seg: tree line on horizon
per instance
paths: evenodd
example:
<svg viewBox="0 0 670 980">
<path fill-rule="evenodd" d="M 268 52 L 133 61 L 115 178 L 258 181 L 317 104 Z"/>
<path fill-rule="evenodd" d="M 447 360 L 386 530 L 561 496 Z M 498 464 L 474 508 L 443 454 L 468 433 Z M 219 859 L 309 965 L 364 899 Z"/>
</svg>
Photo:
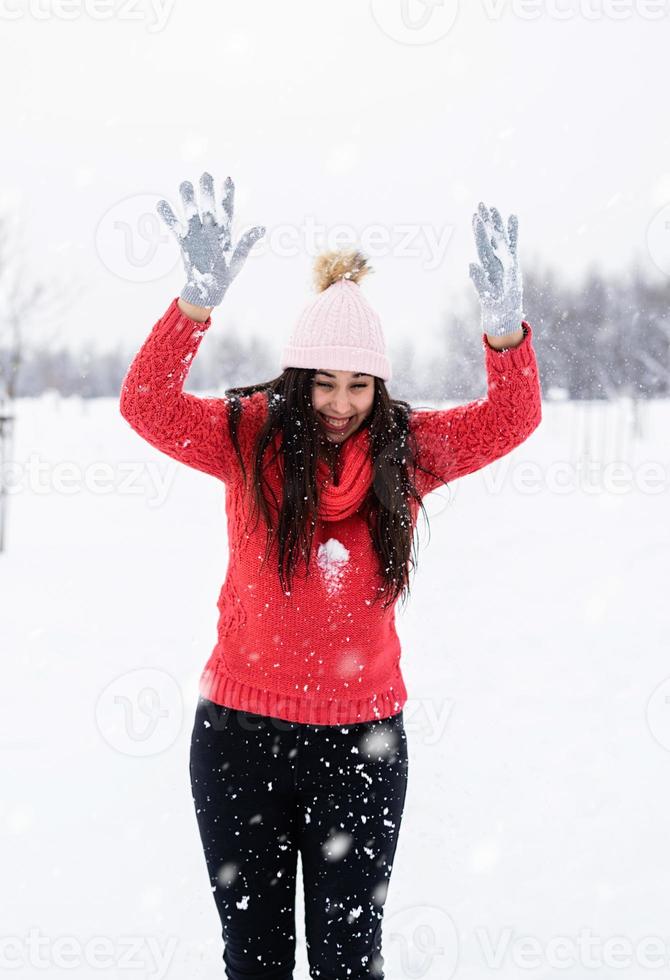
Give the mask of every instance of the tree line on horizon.
<svg viewBox="0 0 670 980">
<path fill-rule="evenodd" d="M 632 267 L 623 274 L 605 274 L 592 267 L 575 286 L 564 284 L 553 269 L 526 271 L 524 278 L 524 318 L 531 324 L 544 398 L 569 400 L 629 398 L 636 400 L 670 396 L 670 278 L 645 275 L 640 269 Z M 445 310 L 435 337 L 422 340 L 419 352 L 408 329 L 408 339 L 389 348 L 394 370 L 388 389 L 392 396 L 416 403 L 471 400 L 485 394 L 485 374 L 480 340 L 479 309 L 469 290 L 458 309 Z M 16 323 L 3 323 L 0 313 L 0 403 L 19 397 L 36 397 L 47 391 L 87 398 L 119 396 L 121 383 L 136 350 L 119 345 L 106 352 L 85 345 L 76 352 L 51 337 L 46 342 L 20 338 L 21 350 L 17 351 Z M 209 331 L 189 372 L 185 390 L 222 395 L 226 388 L 268 380 L 279 374 L 276 354 L 261 336 L 242 336 L 233 328 L 223 332 Z"/>
</svg>

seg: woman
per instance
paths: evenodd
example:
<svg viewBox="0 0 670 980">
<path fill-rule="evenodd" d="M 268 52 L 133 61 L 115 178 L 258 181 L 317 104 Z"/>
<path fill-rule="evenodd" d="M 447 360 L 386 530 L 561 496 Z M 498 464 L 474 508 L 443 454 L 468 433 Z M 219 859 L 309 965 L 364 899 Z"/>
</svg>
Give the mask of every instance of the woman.
<svg viewBox="0 0 670 980">
<path fill-rule="evenodd" d="M 232 251 L 233 182 L 226 178 L 218 216 L 211 175 L 200 179 L 200 211 L 190 181 L 180 185 L 185 221 L 180 223 L 165 200 L 156 209 L 180 242 L 187 284 L 153 328 L 123 379 L 120 413 L 145 440 L 176 459 L 224 482 L 230 559 L 218 602 L 217 643 L 203 670 L 191 741 L 190 776 L 198 824 L 224 940 L 223 960 L 228 978 L 288 980 L 295 964 L 295 894 L 297 854 L 301 852 L 309 975 L 321 978 L 383 977 L 381 918 L 404 806 L 408 772 L 403 707 L 407 699 L 394 620 L 395 601 L 408 593 L 417 515 L 424 496 L 437 486 L 489 464 L 526 439 L 541 421 L 541 395 L 530 325 L 521 319 L 522 293 L 514 215 L 505 227 L 498 212 L 480 205 L 473 224 L 481 264 L 469 268 L 481 301 L 488 397 L 447 410 L 414 411 L 408 403 L 391 398 L 384 383 L 392 376 L 380 321 L 358 284 L 371 268 L 357 250 L 324 253 L 315 263 L 317 297 L 305 308 L 282 355 L 280 376 L 259 384 L 227 390 L 224 398 L 200 398 L 183 391 L 186 375 L 216 308 L 265 228 L 250 228 Z"/>
</svg>

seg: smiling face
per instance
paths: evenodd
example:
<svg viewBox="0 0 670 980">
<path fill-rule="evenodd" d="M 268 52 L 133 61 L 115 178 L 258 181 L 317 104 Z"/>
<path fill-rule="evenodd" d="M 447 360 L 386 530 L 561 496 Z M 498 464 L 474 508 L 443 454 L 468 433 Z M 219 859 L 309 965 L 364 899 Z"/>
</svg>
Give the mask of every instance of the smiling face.
<svg viewBox="0 0 670 980">
<path fill-rule="evenodd" d="M 320 370 L 315 373 L 312 391 L 312 403 L 320 421 L 321 429 L 329 442 L 341 443 L 358 428 L 372 411 L 375 391 L 374 379 L 373 375 L 337 370 Z"/>
</svg>

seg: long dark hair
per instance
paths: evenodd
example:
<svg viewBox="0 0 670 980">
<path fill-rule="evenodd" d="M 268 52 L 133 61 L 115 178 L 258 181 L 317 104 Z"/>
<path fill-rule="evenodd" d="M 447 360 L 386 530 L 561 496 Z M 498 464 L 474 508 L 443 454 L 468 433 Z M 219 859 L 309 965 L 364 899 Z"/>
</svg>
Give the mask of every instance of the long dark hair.
<svg viewBox="0 0 670 980">
<path fill-rule="evenodd" d="M 316 470 L 319 453 L 325 452 L 317 415 L 312 403 L 312 392 L 315 369 L 289 367 L 272 380 L 257 384 L 226 389 L 225 394 L 230 401 L 228 420 L 230 434 L 242 471 L 246 488 L 248 475 L 252 477 L 254 514 L 262 514 L 268 529 L 265 562 L 269 556 L 275 537 L 278 542 L 278 572 L 283 591 L 289 592 L 298 561 L 303 556 L 309 569 L 317 511 Z M 408 599 L 410 570 L 415 567 L 417 551 L 411 509 L 420 507 L 427 521 L 425 509 L 414 481 L 417 469 L 435 475 L 417 462 L 417 449 L 409 425 L 411 407 L 408 402 L 390 397 L 384 380 L 374 376 L 375 392 L 372 410 L 362 424 L 369 427 L 373 479 L 363 505 L 366 519 L 384 585 L 373 601 L 385 596 L 384 609 L 401 596 Z M 238 426 L 242 411 L 242 399 L 260 391 L 268 392 L 268 414 L 255 440 L 251 475 L 247 473 L 238 438 Z M 284 477 L 282 502 L 277 501 L 270 485 L 271 506 L 264 489 L 264 453 L 281 430 Z"/>
</svg>

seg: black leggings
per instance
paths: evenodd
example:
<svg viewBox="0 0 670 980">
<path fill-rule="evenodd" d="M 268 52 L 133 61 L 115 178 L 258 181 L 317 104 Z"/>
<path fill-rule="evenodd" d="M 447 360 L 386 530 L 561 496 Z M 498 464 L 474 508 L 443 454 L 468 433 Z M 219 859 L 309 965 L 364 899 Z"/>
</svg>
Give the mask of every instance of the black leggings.
<svg viewBox="0 0 670 980">
<path fill-rule="evenodd" d="M 354 980 L 384 977 L 381 949 L 382 917 L 404 806 L 408 775 L 408 757 L 403 712 L 388 718 L 345 725 L 317 725 L 293 722 L 221 706 L 199 696 L 191 739 L 190 770 L 192 793 L 211 886 L 222 926 L 226 978 L 236 980 L 292 980 L 295 963 L 295 905 L 297 854 L 300 850 L 304 891 L 305 931 L 310 977 L 320 980 Z"/>
</svg>

